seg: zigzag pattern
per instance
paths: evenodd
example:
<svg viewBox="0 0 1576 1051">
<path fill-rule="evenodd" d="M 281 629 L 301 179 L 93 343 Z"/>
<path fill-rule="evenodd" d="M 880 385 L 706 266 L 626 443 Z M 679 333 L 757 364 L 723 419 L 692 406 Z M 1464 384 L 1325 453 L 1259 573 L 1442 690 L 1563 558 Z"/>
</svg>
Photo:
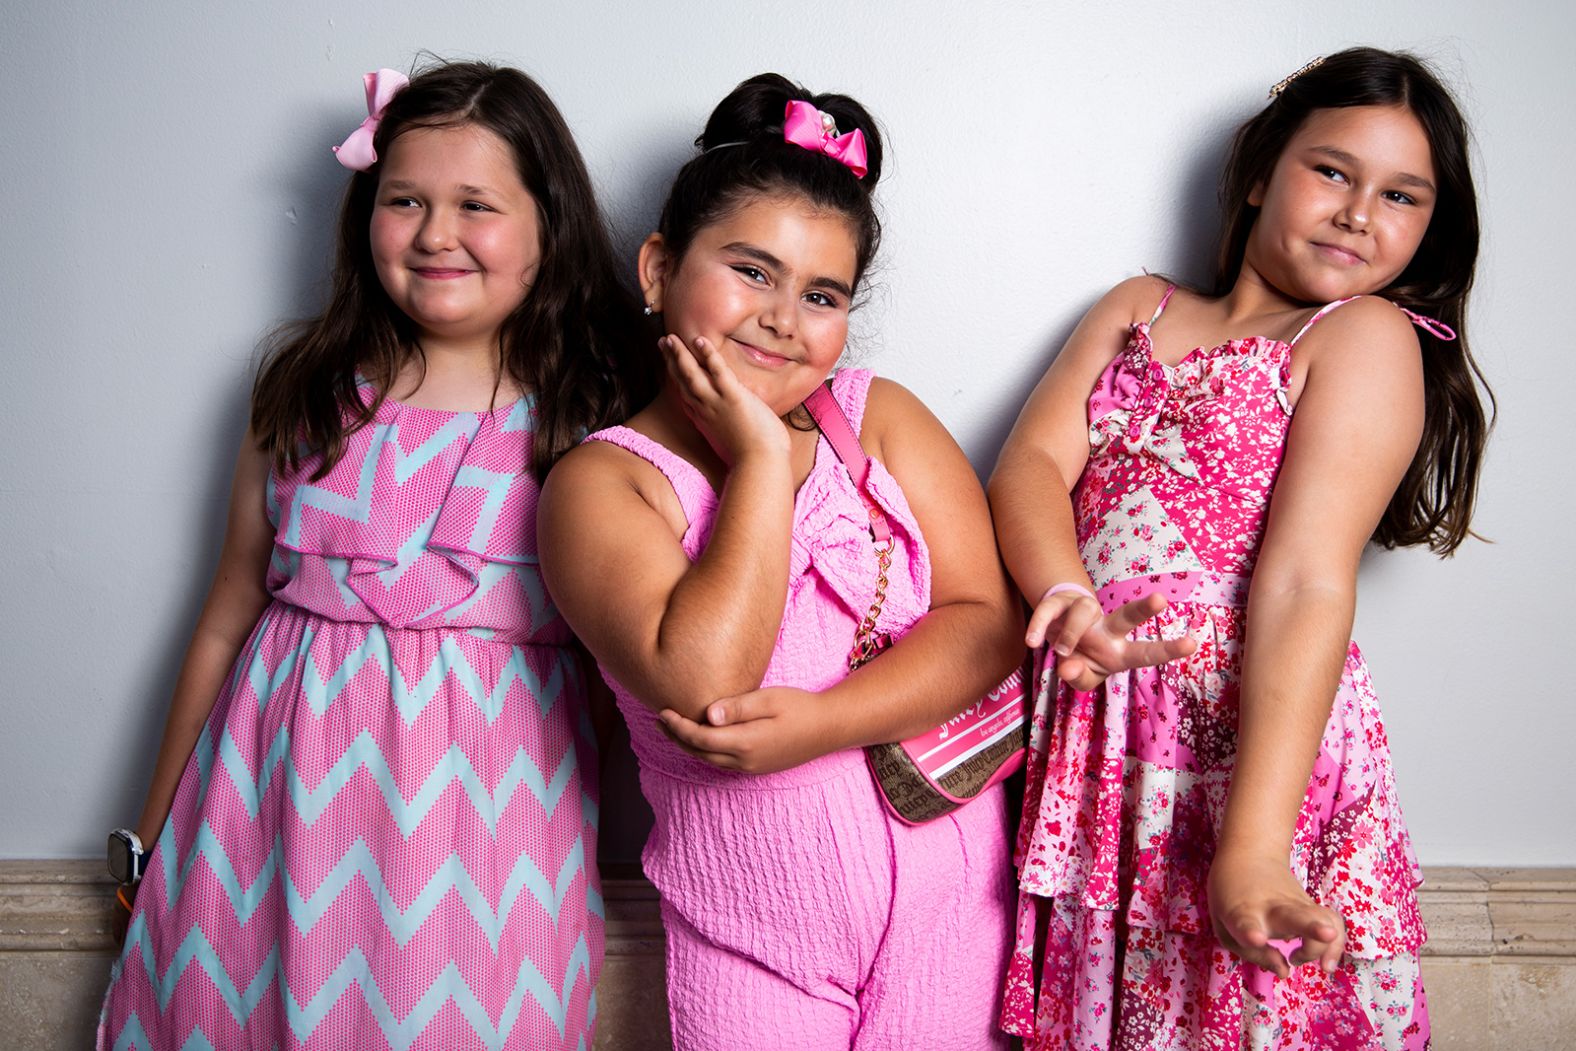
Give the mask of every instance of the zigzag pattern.
<svg viewBox="0 0 1576 1051">
<path fill-rule="evenodd" d="M 578 766 L 574 754 L 565 753 L 549 782 L 524 748 L 520 748 L 494 790 L 489 791 L 462 748 L 453 744 L 408 801 L 401 793 L 393 770 L 369 731 L 362 731 L 315 788 L 308 787 L 298 774 L 289 751 L 289 730 L 282 728 L 271 746 L 262 769 L 254 780 L 228 733 L 220 745 L 219 758 L 251 818 L 255 819 L 276 767 L 283 763 L 288 795 L 296 815 L 309 829 L 328 809 L 340 790 L 364 766 L 376 783 L 397 827 L 406 838 L 416 829 L 448 786 L 457 781 L 490 832 L 496 832 L 498 818 L 521 786 L 529 790 L 550 819 Z"/>
<path fill-rule="evenodd" d="M 372 426 L 350 435 L 346 456 L 316 483 L 309 467 L 269 484 L 266 509 L 278 532 L 267 583 L 275 597 L 234 668 L 196 745 L 161 834 L 102 1016 L 99 1049 L 252 1047 L 331 1048 L 586 1048 L 594 1020 L 605 911 L 592 855 L 600 811 L 580 767 L 590 740 L 581 673 L 534 562 L 534 480 L 526 470 L 531 414 L 524 400 L 503 414 L 415 412 L 385 403 Z"/>
<path fill-rule="evenodd" d="M 412 687 L 394 660 L 387 634 L 380 625 L 370 625 L 364 644 L 347 654 L 329 676 L 324 677 L 310 648 L 311 636 L 305 637 L 299 651 L 290 653 L 270 676 L 259 652 L 249 672 L 249 680 L 262 706 L 289 674 L 299 654 L 305 656 L 301 688 L 313 711 L 321 716 L 370 661 L 389 682 L 393 702 L 408 726 L 414 723 L 447 680 L 452 679 L 492 724 L 501 711 L 504 700 L 513 684 L 522 683 L 537 701 L 544 718 L 562 693 L 566 681 L 561 662 L 554 661 L 545 682 L 531 668 L 522 649 L 514 648 L 495 685 L 489 690 L 455 638 L 448 635 L 441 640 L 438 654 L 422 677 Z"/>
<path fill-rule="evenodd" d="M 277 947 L 263 962 L 243 988 L 232 979 L 223 962 L 200 928 L 193 927 L 161 977 L 156 966 L 144 917 L 138 916 L 128 931 L 124 960 L 139 961 L 161 1013 L 167 1011 L 183 977 L 193 965 L 201 969 L 238 1026 L 244 1027 L 277 979 L 288 1025 L 298 1040 L 307 1041 L 349 989 L 356 987 L 388 1043 L 396 1049 L 408 1048 L 449 1000 L 453 1002 L 489 1048 L 501 1049 L 517 1024 L 527 995 L 539 1006 L 561 1036 L 565 1035 L 570 1000 L 581 982 L 590 980 L 590 952 L 583 935 L 575 943 L 562 979 L 562 997 L 529 959 L 523 959 L 496 1025 L 453 963 L 447 964 L 423 992 L 413 1009 L 402 1018 L 395 1013 L 360 948 L 352 949 L 312 996 L 302 1002 L 291 990 L 282 973 Z M 113 1047 L 153 1046 L 139 1016 L 132 1015 Z M 204 1037 L 195 1045 L 189 1036 L 185 1047 L 213 1046 Z"/>
</svg>

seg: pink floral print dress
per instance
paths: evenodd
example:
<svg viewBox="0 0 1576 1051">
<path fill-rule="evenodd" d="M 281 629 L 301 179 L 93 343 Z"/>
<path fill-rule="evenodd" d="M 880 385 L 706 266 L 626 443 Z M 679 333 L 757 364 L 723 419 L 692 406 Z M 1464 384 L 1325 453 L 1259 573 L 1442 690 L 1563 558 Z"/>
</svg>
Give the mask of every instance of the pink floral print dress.
<svg viewBox="0 0 1576 1051">
<path fill-rule="evenodd" d="M 1158 590 L 1169 598 L 1168 609 L 1138 630 L 1141 637 L 1193 636 L 1200 645 L 1191 657 L 1113 677 L 1091 694 L 1061 686 L 1048 660 L 1039 662 L 1023 820 L 1016 848 L 1020 890 L 1015 947 L 1006 984 L 1003 1025 L 1033 1049 L 1422 1049 L 1430 1029 L 1416 955 L 1426 936 L 1414 895 L 1420 876 L 1397 801 L 1385 731 L 1363 657 L 1352 644 L 1296 827 L 1291 865 L 1312 895 L 1347 919 L 1346 956 L 1333 976 L 1304 965 L 1285 981 L 1238 961 L 1212 937 L 1205 886 L 1234 763 L 1248 590 L 1293 412 L 1288 390 L 1292 343 L 1257 336 L 1194 351 L 1173 368 L 1153 360 L 1150 331 L 1170 297 L 1169 288 L 1150 322 L 1135 324 L 1128 344 L 1100 377 L 1088 403 L 1091 456 L 1073 495 L 1078 541 L 1099 598 L 1106 610 Z"/>
</svg>

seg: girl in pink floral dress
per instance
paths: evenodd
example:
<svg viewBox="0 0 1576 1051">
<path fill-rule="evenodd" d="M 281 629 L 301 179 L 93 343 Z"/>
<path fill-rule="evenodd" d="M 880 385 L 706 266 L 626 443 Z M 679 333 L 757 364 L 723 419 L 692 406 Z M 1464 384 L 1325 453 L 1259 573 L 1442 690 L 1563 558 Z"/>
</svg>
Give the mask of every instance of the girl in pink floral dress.
<svg viewBox="0 0 1576 1051">
<path fill-rule="evenodd" d="M 1039 674 L 1029 778 L 1017 851 L 1021 900 L 1002 1019 L 1031 1048 L 1426 1048 L 1430 1032 L 1417 955 L 1425 936 L 1414 891 L 1420 879 L 1394 788 L 1387 739 L 1363 658 L 1350 639 L 1358 559 L 1368 541 L 1451 552 L 1466 538 L 1486 424 L 1461 326 L 1479 235 L 1462 118 L 1440 83 L 1412 57 L 1356 48 L 1300 70 L 1238 134 L 1222 185 L 1227 220 L 1216 284 L 1205 294 L 1146 277 L 1123 282 L 1092 308 L 1034 393 L 1003 453 L 989 489 L 1005 559 L 1034 608 L 1027 641 L 1048 644 Z M 1191 652 L 1160 667 L 1132 669 L 1135 648 L 1164 638 Z M 1120 604 L 1155 616 L 1130 635 Z"/>
</svg>

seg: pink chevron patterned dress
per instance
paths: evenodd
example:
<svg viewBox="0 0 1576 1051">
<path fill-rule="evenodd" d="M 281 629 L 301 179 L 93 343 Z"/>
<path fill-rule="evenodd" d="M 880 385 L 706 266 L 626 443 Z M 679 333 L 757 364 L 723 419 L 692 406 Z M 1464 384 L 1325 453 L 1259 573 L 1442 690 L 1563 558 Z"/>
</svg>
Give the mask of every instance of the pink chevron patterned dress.
<svg viewBox="0 0 1576 1051">
<path fill-rule="evenodd" d="M 97 1046 L 107 1049 L 535 1049 L 589 1047 L 602 947 L 603 909 L 595 867 L 596 789 L 594 748 L 569 633 L 541 587 L 533 532 L 537 487 L 527 468 L 533 405 L 529 398 L 490 413 L 447 412 L 385 402 L 325 478 L 310 482 L 314 460 L 291 476 L 270 478 L 266 510 L 277 532 L 266 584 L 274 597 L 230 673 L 180 783 L 169 818 L 155 848 L 103 1008 Z"/>
<path fill-rule="evenodd" d="M 1385 731 L 1363 656 L 1351 645 L 1296 829 L 1291 866 L 1313 896 L 1347 918 L 1347 956 L 1333 976 L 1302 966 L 1286 981 L 1237 962 L 1212 935 L 1205 887 L 1234 761 L 1247 594 L 1292 416 L 1288 390 L 1293 342 L 1257 337 L 1196 350 L 1173 368 L 1153 361 L 1150 331 L 1171 292 L 1149 322 L 1136 324 L 1126 347 L 1101 375 L 1088 402 L 1091 455 L 1073 496 L 1077 534 L 1086 567 L 1106 609 L 1159 590 L 1170 606 L 1140 630 L 1141 637 L 1193 636 L 1200 645 L 1190 658 L 1109 678 L 1101 690 L 1082 694 L 1060 685 L 1049 667 L 1038 668 L 1028 781 L 1016 856 L 1020 871 L 1017 943 L 1006 987 L 1003 1024 L 1031 1049 L 1157 1051 L 1162 1049 L 1371 1051 L 1426 1048 L 1430 1028 L 1416 957 L 1425 936 L 1414 893 L 1420 877 L 1397 801 Z"/>
</svg>

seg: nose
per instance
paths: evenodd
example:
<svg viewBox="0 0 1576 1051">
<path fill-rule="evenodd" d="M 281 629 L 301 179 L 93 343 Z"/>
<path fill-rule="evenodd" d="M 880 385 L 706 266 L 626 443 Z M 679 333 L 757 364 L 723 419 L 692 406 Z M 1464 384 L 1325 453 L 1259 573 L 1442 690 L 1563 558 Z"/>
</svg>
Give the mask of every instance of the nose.
<svg viewBox="0 0 1576 1051">
<path fill-rule="evenodd" d="M 429 253 L 438 253 L 455 245 L 455 229 L 453 219 L 444 209 L 433 208 L 428 210 L 417 233 L 416 244 L 419 250 Z"/>
<path fill-rule="evenodd" d="M 1345 201 L 1334 219 L 1339 228 L 1352 232 L 1365 232 L 1368 228 L 1372 202 L 1368 194 L 1354 192 Z"/>
<path fill-rule="evenodd" d="M 796 330 L 798 303 L 798 294 L 794 290 L 779 287 L 767 295 L 761 309 L 760 324 L 768 331 L 781 338 L 790 338 Z"/>
</svg>

